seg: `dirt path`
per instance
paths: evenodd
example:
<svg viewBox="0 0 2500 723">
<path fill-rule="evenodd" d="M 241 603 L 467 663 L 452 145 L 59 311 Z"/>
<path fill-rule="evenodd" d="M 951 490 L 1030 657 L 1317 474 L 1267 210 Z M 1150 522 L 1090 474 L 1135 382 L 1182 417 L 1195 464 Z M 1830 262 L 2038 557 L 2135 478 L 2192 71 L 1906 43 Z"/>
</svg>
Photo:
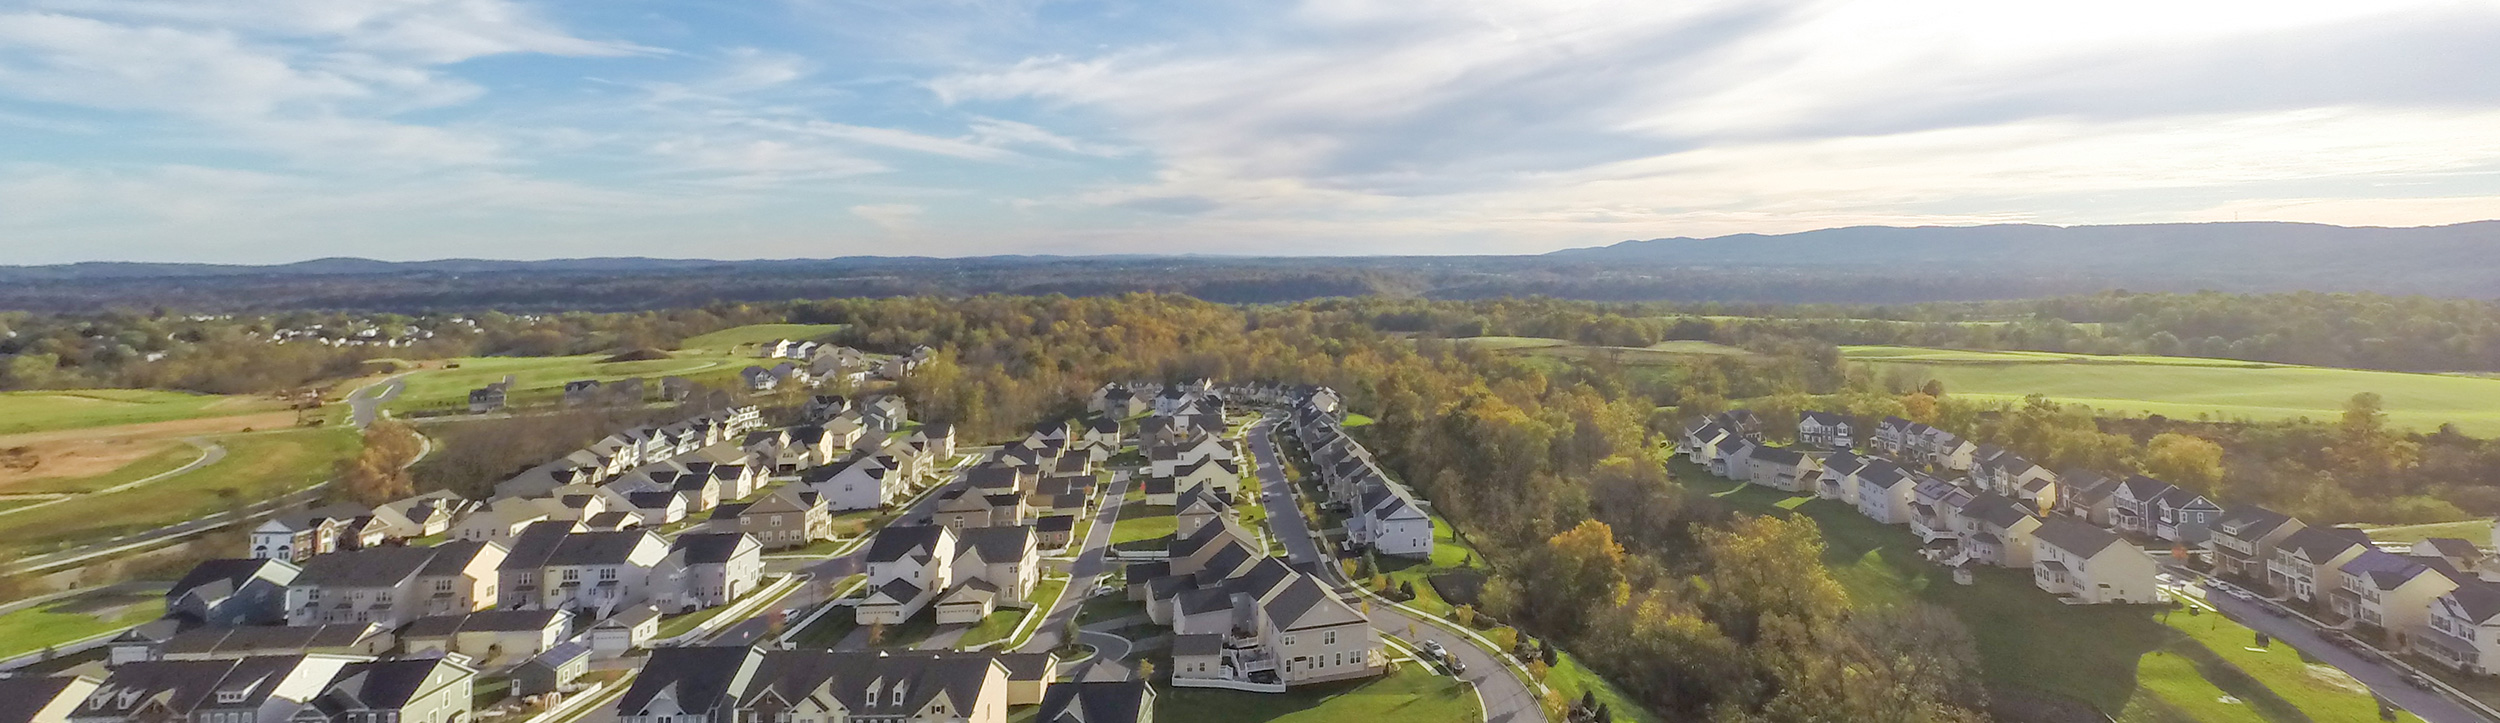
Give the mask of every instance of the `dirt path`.
<svg viewBox="0 0 2500 723">
<path fill-rule="evenodd" d="M 226 448 L 203 439 L 191 438 L 183 441 L 201 450 L 200 456 L 184 466 L 151 476 L 77 496 L 110 494 L 134 488 L 191 472 L 222 460 L 226 455 Z M 62 495 L 52 499 L 29 505 L 0 510 L 0 517 L 59 504 L 75 497 L 71 495 Z"/>
</svg>

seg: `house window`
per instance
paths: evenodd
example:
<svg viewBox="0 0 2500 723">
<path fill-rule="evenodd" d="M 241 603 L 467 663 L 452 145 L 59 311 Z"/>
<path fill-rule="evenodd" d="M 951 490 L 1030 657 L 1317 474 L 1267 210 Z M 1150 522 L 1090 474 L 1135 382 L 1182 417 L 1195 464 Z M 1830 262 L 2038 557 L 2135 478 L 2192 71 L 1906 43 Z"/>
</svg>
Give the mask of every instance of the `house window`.
<svg viewBox="0 0 2500 723">
<path fill-rule="evenodd" d="M 600 579 L 604 581 L 613 581 L 617 579 L 617 570 L 613 568 L 604 568 L 600 570 Z"/>
<path fill-rule="evenodd" d="M 574 582 L 579 580 L 579 570 L 569 568 L 562 571 L 562 579 L 567 582 Z"/>
<path fill-rule="evenodd" d="M 1291 646 L 1295 644 L 1295 637 L 1290 635 L 1282 637 L 1282 644 L 1286 646 Z"/>
<path fill-rule="evenodd" d="M 1336 631 L 1325 631 L 1323 638 L 1323 644 L 1331 646 L 1336 645 Z"/>
</svg>

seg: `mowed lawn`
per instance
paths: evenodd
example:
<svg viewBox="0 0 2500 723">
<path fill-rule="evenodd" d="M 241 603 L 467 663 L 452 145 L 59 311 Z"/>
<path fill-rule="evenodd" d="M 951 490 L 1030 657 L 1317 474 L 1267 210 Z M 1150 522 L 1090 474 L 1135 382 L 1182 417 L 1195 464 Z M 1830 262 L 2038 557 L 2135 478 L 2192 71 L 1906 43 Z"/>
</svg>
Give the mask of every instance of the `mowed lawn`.
<svg viewBox="0 0 2500 723">
<path fill-rule="evenodd" d="M 55 505 L 0 517 L 0 551 L 26 554 L 43 552 L 182 522 L 227 510 L 231 500 L 249 504 L 317 484 L 330 476 L 335 462 L 356 454 L 362 442 L 352 429 L 329 428 L 286 430 L 228 435 L 214 440 L 228 450 L 223 460 L 191 472 L 113 494 L 79 496 Z"/>
<path fill-rule="evenodd" d="M 1770 489 L 1720 480 L 1678 459 L 1670 464 L 1678 479 L 1707 491 L 1735 509 L 1758 514 L 1803 514 L 1815 520 L 1826 538 L 1825 562 L 1860 607 L 1883 607 L 1915 600 L 1935 604 L 1954 612 L 1972 632 L 1990 685 L 2080 701 L 2125 720 L 2161 720 L 2160 712 L 2182 713 L 2198 721 L 2267 721 L 2252 703 L 2224 702 L 2223 695 L 2243 701 L 2263 697 L 2253 690 L 2232 691 L 2202 670 L 2197 659 L 2206 655 L 2198 640 L 2164 622 L 2188 623 L 2185 612 L 2163 617 L 2161 606 L 2068 606 L 2034 587 L 2028 570 L 1984 569 L 1970 586 L 1955 585 L 1943 569 L 1916 558 L 1916 539 L 1903 527 L 1881 525 L 1838 501 L 1802 499 Z M 2243 668 L 2274 694 L 2318 720 L 2341 720 L 2340 713 L 2371 704 L 2367 695 L 2342 693 L 2307 676 L 2287 677 L 2284 665 L 2270 664 Z M 2203 620 L 2219 639 L 2248 639 Z"/>
<path fill-rule="evenodd" d="M 173 391 L 138 389 L 81 389 L 69 390 L 21 391 L 0 393 L 0 435 L 258 413 L 284 409 L 284 404 L 265 398 L 212 395 Z"/>
<path fill-rule="evenodd" d="M 152 591 L 97 593 L 77 596 L 5 614 L 0 614 L 0 658 L 9 658 L 84 639 L 153 620 L 164 613 L 161 595 Z"/>
<path fill-rule="evenodd" d="M 1908 369 L 1941 381 L 1949 395 L 1968 398 L 2016 400 L 2035 392 L 2061 402 L 2085 404 L 2104 411 L 2152 414 L 2188 419 L 2204 416 L 2271 421 L 2301 418 L 2324 421 L 2338 418 L 2344 403 L 2355 394 L 2369 391 L 2383 397 L 2390 422 L 2426 432 L 2451 421 L 2471 435 L 2500 435 L 2500 379 L 2314 367 L 2202 358 L 2143 356 L 2105 356 L 2041 352 L 1972 351 L 1888 346 L 1843 346 L 1845 358 L 1884 370 Z"/>
<path fill-rule="evenodd" d="M 840 330 L 843 325 L 835 324 L 757 324 L 729 328 L 685 339 L 678 345 L 683 350 L 705 350 L 716 353 L 728 353 L 739 351 L 739 347 L 754 345 L 785 339 L 800 341 L 820 340 Z"/>
<path fill-rule="evenodd" d="M 511 375 L 516 379 L 511 391 L 515 405 L 558 398 L 566 382 L 587 379 L 610 381 L 635 377 L 645 378 L 647 393 L 657 395 L 659 379 L 668 376 L 727 377 L 760 360 L 744 356 L 717 354 L 683 354 L 670 359 L 605 363 L 610 354 L 551 357 L 467 357 L 448 360 L 459 368 L 434 368 L 408 374 L 403 391 L 386 406 L 399 411 L 466 405 L 468 392 Z"/>
<path fill-rule="evenodd" d="M 1172 688 L 1159 691 L 1155 719 L 1196 723 L 1376 723 L 1390 721 L 1481 721 L 1484 716 L 1474 694 L 1456 681 L 1433 672 L 1432 667 L 1409 660 L 1396 672 L 1377 679 L 1301 686 L 1281 695 L 1194 688 Z"/>
</svg>

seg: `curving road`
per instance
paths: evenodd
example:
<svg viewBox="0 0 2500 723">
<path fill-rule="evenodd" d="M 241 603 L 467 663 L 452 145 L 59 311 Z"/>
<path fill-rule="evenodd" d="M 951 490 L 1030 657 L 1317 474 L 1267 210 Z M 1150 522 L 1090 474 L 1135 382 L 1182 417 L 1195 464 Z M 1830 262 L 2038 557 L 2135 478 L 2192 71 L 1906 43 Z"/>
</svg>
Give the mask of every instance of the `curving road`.
<svg viewBox="0 0 2500 723">
<path fill-rule="evenodd" d="M 108 494 L 123 491 L 194 471 L 222 460 L 226 454 L 226 449 L 220 445 L 198 438 L 188 438 L 183 441 L 202 451 L 200 456 L 182 467 L 104 489 L 70 495 L 60 495 L 53 499 L 0 511 L 0 517 L 46 507 L 83 496 Z"/>
<path fill-rule="evenodd" d="M 2430 723 L 2485 723 L 2491 719 L 2433 690 L 2415 687 L 2405 682 L 2406 673 L 2375 657 L 2369 657 L 2334 644 L 2308 623 L 2281 614 L 2267 604 L 2242 600 L 2223 594 L 2208 594 L 2204 600 L 2229 618 L 2285 644 L 2292 645 L 2304 655 L 2326 663 L 2351 675 L 2381 697 Z"/>
<path fill-rule="evenodd" d="M 346 399 L 351 408 L 351 423 L 360 430 L 385 414 L 381 406 L 397 397 L 405 389 L 403 374 L 360 388 L 350 393 Z"/>
<path fill-rule="evenodd" d="M 1434 620 L 1383 603 L 1369 606 L 1373 627 L 1383 634 L 1412 641 L 1439 640 L 1467 666 L 1467 672 L 1457 677 L 1473 685 L 1481 699 L 1487 723 L 1524 723 L 1545 721 L 1539 697 L 1525 682 L 1507 668 L 1507 661 L 1463 639 L 1462 635 L 1436 625 Z M 1288 551 L 1291 563 L 1308 565 L 1343 591 L 1354 589 L 1333 559 L 1322 556 L 1295 499 L 1301 492 L 1286 481 L 1270 435 L 1279 413 L 1250 428 L 1248 435 L 1264 491 L 1286 491 L 1286 495 L 1268 495 L 1269 524 Z M 1360 598 L 1348 594 L 1349 603 Z"/>
</svg>

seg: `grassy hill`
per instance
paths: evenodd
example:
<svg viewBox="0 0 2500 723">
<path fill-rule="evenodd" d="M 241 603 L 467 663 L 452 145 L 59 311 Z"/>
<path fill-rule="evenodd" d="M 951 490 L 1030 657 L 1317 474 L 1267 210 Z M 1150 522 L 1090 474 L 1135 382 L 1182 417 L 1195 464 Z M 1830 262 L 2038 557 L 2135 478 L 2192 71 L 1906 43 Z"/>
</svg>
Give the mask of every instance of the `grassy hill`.
<svg viewBox="0 0 2500 723">
<path fill-rule="evenodd" d="M 256 413 L 285 409 L 281 403 L 263 398 L 222 396 L 173 391 L 134 389 L 80 389 L 70 390 L 23 391 L 0 393 L 0 435 Z"/>
<path fill-rule="evenodd" d="M 843 327 L 837 324 L 757 324 L 730 328 L 686 339 L 678 347 L 682 349 L 725 353 L 739 351 L 741 347 L 785 339 L 804 341 L 822 339 Z"/>
<path fill-rule="evenodd" d="M 673 358 L 643 361 L 607 362 L 608 354 L 553 357 L 469 357 L 450 359 L 447 366 L 411 373 L 401 394 L 386 405 L 395 412 L 466 404 L 468 391 L 502 379 L 507 374 L 516 377 L 512 392 L 514 404 L 542 401 L 560 394 L 565 382 L 584 379 L 608 381 L 640 376 L 653 385 L 664 376 L 725 377 L 759 361 L 745 355 L 710 353 L 681 353 Z"/>
<path fill-rule="evenodd" d="M 2451 421 L 2468 433 L 2483 436 L 2500 434 L 2500 380 L 2465 376 L 2339 369 L 2216 359 L 2146 356 L 2109 356 L 2040 352 L 1975 351 L 1885 346 L 1843 346 L 1846 358 L 1885 370 L 1902 367 L 1942 381 L 1949 393 L 1958 397 L 2016 399 L 2036 392 L 2061 402 L 2085 404 L 2106 411 L 2155 414 L 2191 419 L 2203 416 L 2271 421 L 2298 418 L 2333 420 L 2353 393 L 2373 392 L 2383 396 L 2391 423 L 2425 431 Z"/>
</svg>

